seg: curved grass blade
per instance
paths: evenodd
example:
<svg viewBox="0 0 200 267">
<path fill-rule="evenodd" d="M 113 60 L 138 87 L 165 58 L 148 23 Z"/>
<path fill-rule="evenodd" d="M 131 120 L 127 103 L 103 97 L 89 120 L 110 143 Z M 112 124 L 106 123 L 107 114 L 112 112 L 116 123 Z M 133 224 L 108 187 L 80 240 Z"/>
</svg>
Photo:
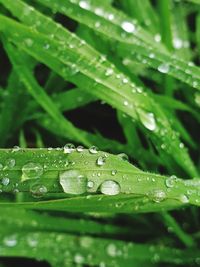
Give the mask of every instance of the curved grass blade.
<svg viewBox="0 0 200 267">
<path fill-rule="evenodd" d="M 11 257 L 18 256 L 30 258 L 35 258 L 39 260 L 47 260 L 48 262 L 57 266 L 68 266 L 72 263 L 84 264 L 92 266 L 98 266 L 102 263 L 107 266 L 135 266 L 134 262 L 139 262 L 146 264 L 154 262 L 154 263 L 159 262 L 175 264 L 188 264 L 193 262 L 199 255 L 199 251 L 194 249 L 188 249 L 182 250 L 163 246 L 147 244 L 142 245 L 116 240 L 101 238 L 96 238 L 88 236 L 79 236 L 52 232 L 50 233 L 39 232 L 27 233 L 28 232 L 17 233 L 13 230 L 6 233 L 0 232 L 0 243 L 1 247 L 0 256 L 9 256 Z M 11 244 L 10 239 L 14 245 L 12 247 L 6 244 Z"/>
<path fill-rule="evenodd" d="M 103 152 L 97 152 L 95 148 L 85 150 L 77 148 L 77 152 L 72 145 L 68 145 L 62 149 L 36 149 L 0 150 L 1 162 L 3 168 L 1 172 L 2 182 L 2 192 L 8 192 L 17 191 L 22 192 L 26 192 L 34 197 L 44 197 L 45 201 L 21 203 L 1 203 L 2 206 L 11 205 L 37 209 L 49 209 L 86 212 L 147 212 L 171 209 L 184 206 L 186 204 L 200 205 L 200 199 L 199 194 L 200 186 L 199 179 L 187 180 L 182 180 L 175 177 L 166 177 L 150 173 L 146 173 L 135 167 L 122 159 L 125 155 L 116 156 Z M 51 200 L 55 193 L 59 199 L 55 200 Z"/>
</svg>

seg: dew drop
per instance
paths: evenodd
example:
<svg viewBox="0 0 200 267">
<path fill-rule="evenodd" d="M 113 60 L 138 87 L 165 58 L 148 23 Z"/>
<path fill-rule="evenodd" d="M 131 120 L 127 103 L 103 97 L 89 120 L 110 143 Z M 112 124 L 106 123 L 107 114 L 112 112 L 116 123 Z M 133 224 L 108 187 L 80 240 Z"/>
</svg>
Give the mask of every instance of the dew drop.
<svg viewBox="0 0 200 267">
<path fill-rule="evenodd" d="M 164 63 L 158 66 L 158 71 L 165 74 L 166 73 L 168 73 L 170 68 L 169 65 L 170 64 Z"/>
<path fill-rule="evenodd" d="M 78 254 L 75 254 L 74 258 L 74 262 L 78 264 L 80 264 L 84 263 L 84 258 L 81 254 L 77 253 Z"/>
<path fill-rule="evenodd" d="M 108 68 L 105 73 L 105 76 L 111 76 L 113 73 L 114 72 L 113 69 L 109 68 Z"/>
<path fill-rule="evenodd" d="M 119 184 L 115 181 L 111 180 L 107 180 L 105 181 L 101 184 L 100 189 L 101 193 L 105 194 L 106 195 L 116 195 L 120 193 L 120 188 Z"/>
<path fill-rule="evenodd" d="M 73 144 L 69 143 L 65 145 L 64 148 L 64 153 L 68 154 L 72 153 L 75 149 L 75 146 Z"/>
<path fill-rule="evenodd" d="M 75 170 L 66 170 L 68 171 L 61 172 L 59 176 L 59 181 L 62 187 L 64 192 L 70 194 L 82 194 L 86 192 L 88 182 L 86 177 L 82 175 L 81 174 L 79 171 Z"/>
<path fill-rule="evenodd" d="M 128 33 L 133 33 L 135 30 L 135 25 L 132 23 L 127 21 L 123 21 L 125 22 L 122 22 L 121 26 L 123 30 L 127 32 Z"/>
<path fill-rule="evenodd" d="M 46 194 L 48 190 L 47 190 L 46 186 L 45 186 L 41 184 L 35 184 L 31 186 L 30 191 L 33 197 L 37 198 L 41 198 L 42 197 Z"/>
<path fill-rule="evenodd" d="M 107 247 L 107 252 L 109 256 L 113 257 L 117 256 L 117 249 L 115 245 L 116 244 L 110 243 Z"/>
<path fill-rule="evenodd" d="M 10 179 L 7 177 L 5 177 L 1 179 L 1 182 L 3 186 L 8 186 L 10 182 Z"/>
<path fill-rule="evenodd" d="M 171 175 L 173 176 L 168 177 L 165 182 L 167 187 L 169 188 L 173 188 L 175 185 L 178 179 L 175 175 Z"/>
<path fill-rule="evenodd" d="M 86 1 L 80 1 L 79 4 L 80 7 L 84 9 L 89 10 L 90 8 L 90 6 L 88 2 Z"/>
<path fill-rule="evenodd" d="M 157 189 L 154 190 L 149 193 L 148 194 L 149 198 L 153 201 L 157 203 L 158 203 L 166 199 L 166 194 L 163 190 Z"/>
<path fill-rule="evenodd" d="M 151 131 L 155 131 L 157 126 L 156 123 L 155 117 L 153 113 L 149 112 L 146 112 L 142 110 L 139 110 L 139 117 L 141 122 L 144 126 L 146 128 Z"/>
<path fill-rule="evenodd" d="M 43 171 L 43 166 L 41 164 L 32 162 L 30 162 L 26 164 L 22 167 L 22 181 L 29 179 L 33 179 L 40 178 L 41 175 L 42 177 Z"/>
<path fill-rule="evenodd" d="M 17 240 L 16 235 L 10 235 L 12 236 L 8 236 L 4 238 L 3 243 L 8 247 L 15 247 L 17 244 Z"/>
<path fill-rule="evenodd" d="M 28 38 L 24 40 L 25 45 L 29 47 L 31 47 L 33 44 L 33 40 L 29 38 Z"/>
<path fill-rule="evenodd" d="M 93 188 L 94 184 L 94 182 L 92 181 L 88 181 L 87 186 L 89 188 Z"/>
<path fill-rule="evenodd" d="M 128 155 L 124 153 L 121 153 L 116 156 L 122 160 L 127 161 L 129 161 Z"/>
<path fill-rule="evenodd" d="M 180 199 L 181 202 L 185 204 L 188 203 L 189 203 L 189 199 L 186 195 L 182 194 L 184 195 L 181 195 L 179 199 Z"/>
<path fill-rule="evenodd" d="M 111 173 L 113 176 L 117 174 L 117 170 L 112 170 Z"/>
<path fill-rule="evenodd" d="M 106 162 L 106 157 L 105 156 L 101 156 L 97 158 L 96 163 L 98 166 L 103 166 Z"/>
<path fill-rule="evenodd" d="M 92 154 L 97 154 L 98 152 L 98 148 L 95 146 L 93 146 L 89 148 L 89 152 Z"/>
<path fill-rule="evenodd" d="M 84 147 L 83 146 L 79 146 L 75 149 L 78 150 L 76 151 L 80 153 L 84 151 Z"/>
</svg>

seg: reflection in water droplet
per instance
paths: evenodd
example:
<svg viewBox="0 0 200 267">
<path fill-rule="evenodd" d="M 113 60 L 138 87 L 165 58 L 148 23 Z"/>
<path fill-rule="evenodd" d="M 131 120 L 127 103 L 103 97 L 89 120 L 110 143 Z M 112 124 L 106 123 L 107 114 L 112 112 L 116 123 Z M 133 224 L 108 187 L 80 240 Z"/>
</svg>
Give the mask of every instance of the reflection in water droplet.
<svg viewBox="0 0 200 267">
<path fill-rule="evenodd" d="M 116 195 L 120 193 L 120 187 L 118 183 L 112 180 L 107 180 L 105 181 L 101 184 L 100 189 L 101 193 L 105 194 L 106 195 Z"/>
</svg>

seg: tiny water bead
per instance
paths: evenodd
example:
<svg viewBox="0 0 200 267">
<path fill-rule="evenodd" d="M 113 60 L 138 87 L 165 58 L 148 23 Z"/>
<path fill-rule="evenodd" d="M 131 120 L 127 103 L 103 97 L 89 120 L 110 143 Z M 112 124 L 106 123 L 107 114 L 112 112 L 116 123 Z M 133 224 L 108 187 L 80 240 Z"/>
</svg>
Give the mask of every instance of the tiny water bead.
<svg viewBox="0 0 200 267">
<path fill-rule="evenodd" d="M 64 153 L 69 154 L 73 152 L 74 150 L 75 152 L 75 146 L 73 144 L 69 143 L 65 145 L 64 148 Z"/>
<path fill-rule="evenodd" d="M 133 33 L 135 30 L 136 29 L 134 24 L 128 21 L 123 21 L 125 22 L 122 22 L 121 26 L 124 31 L 128 33 Z"/>
<path fill-rule="evenodd" d="M 158 71 L 165 74 L 169 72 L 170 66 L 169 68 L 169 64 L 165 63 L 162 64 L 158 66 Z"/>
<path fill-rule="evenodd" d="M 28 38 L 24 40 L 25 45 L 29 47 L 31 47 L 33 44 L 33 40 L 29 38 Z"/>
<path fill-rule="evenodd" d="M 113 257 L 117 256 L 117 248 L 115 244 L 114 243 L 110 243 L 107 247 L 107 252 L 109 256 Z"/>
<path fill-rule="evenodd" d="M 156 190 L 152 190 L 149 194 L 148 192 L 148 197 L 153 201 L 157 203 L 158 203 L 166 199 L 166 194 L 163 190 L 159 189 L 154 189 Z"/>
<path fill-rule="evenodd" d="M 106 162 L 106 157 L 105 156 L 101 156 L 97 158 L 96 163 L 98 166 L 103 166 Z"/>
<path fill-rule="evenodd" d="M 41 184 L 35 184 L 33 185 L 32 185 L 30 189 L 30 193 L 31 193 L 33 197 L 37 198 L 41 198 L 42 197 L 46 194 L 48 190 L 47 190 L 46 186 L 45 186 Z"/>
<path fill-rule="evenodd" d="M 115 195 L 119 194 L 121 190 L 120 187 L 120 186 L 116 181 L 112 180 L 107 180 L 105 181 L 101 184 L 100 189 L 101 193 L 102 193 L 106 195 Z"/>
<path fill-rule="evenodd" d="M 92 181 L 88 181 L 87 185 L 89 189 L 90 188 L 93 188 L 94 184 L 94 182 Z"/>
<path fill-rule="evenodd" d="M 86 192 L 88 183 L 88 179 L 78 171 L 76 170 L 66 170 L 68 171 L 60 172 L 59 177 L 59 181 L 62 187 L 64 192 L 70 194 L 82 194 Z"/>
<path fill-rule="evenodd" d="M 22 181 L 29 179 L 35 179 L 40 178 L 43 174 L 43 172 L 44 170 L 42 165 L 38 163 L 30 162 L 26 164 L 22 167 Z"/>
</svg>

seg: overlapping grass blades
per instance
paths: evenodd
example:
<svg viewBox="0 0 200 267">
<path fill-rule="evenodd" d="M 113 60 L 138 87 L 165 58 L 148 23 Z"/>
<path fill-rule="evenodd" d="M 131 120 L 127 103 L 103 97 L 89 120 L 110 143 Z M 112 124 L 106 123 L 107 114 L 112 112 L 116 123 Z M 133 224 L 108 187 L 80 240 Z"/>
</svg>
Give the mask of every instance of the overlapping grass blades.
<svg viewBox="0 0 200 267">
<path fill-rule="evenodd" d="M 54 22 L 49 18 L 43 15 L 21 1 L 5 1 L 4 5 L 12 11 L 15 16 L 16 16 L 26 24 L 33 27 L 28 27 L 1 15 L 1 31 L 18 46 L 37 59 L 47 65 L 64 78 L 73 82 L 83 89 L 122 111 L 144 126 L 143 129 L 152 139 L 161 153 L 167 153 L 172 157 L 180 164 L 182 168 L 192 176 L 197 176 L 197 172 L 185 149 L 179 139 L 176 132 L 172 130 L 166 117 L 160 106 L 155 103 L 152 98 L 133 83 L 131 83 L 130 79 L 118 71 L 117 68 L 91 47 L 59 25 Z M 93 68 L 98 68 L 98 77 L 93 74 Z M 198 73 L 198 68 L 191 66 L 193 73 Z M 19 33 L 13 36 L 13 29 Z M 159 149 L 163 143 L 166 149 Z M 57 42 L 54 37 L 58 38 Z M 119 79 L 114 78 L 119 76 Z M 73 48 L 80 47 L 77 49 Z"/>
</svg>

